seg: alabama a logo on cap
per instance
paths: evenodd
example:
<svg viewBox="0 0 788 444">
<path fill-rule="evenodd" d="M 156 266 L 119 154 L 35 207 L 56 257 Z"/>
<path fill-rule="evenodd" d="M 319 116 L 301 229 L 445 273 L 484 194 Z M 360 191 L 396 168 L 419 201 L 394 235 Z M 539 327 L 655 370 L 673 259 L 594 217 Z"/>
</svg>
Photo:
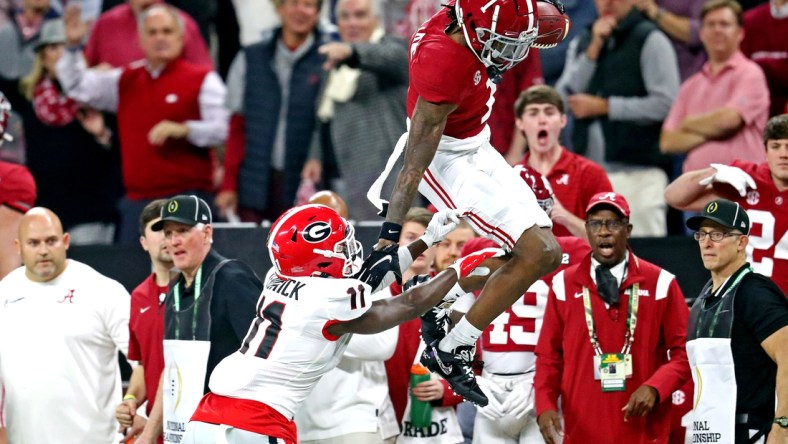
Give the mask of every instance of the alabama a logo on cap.
<svg viewBox="0 0 788 444">
<path fill-rule="evenodd" d="M 175 213 L 178 209 L 178 202 L 176 201 L 171 201 L 168 206 L 167 209 L 168 213 Z"/>
</svg>

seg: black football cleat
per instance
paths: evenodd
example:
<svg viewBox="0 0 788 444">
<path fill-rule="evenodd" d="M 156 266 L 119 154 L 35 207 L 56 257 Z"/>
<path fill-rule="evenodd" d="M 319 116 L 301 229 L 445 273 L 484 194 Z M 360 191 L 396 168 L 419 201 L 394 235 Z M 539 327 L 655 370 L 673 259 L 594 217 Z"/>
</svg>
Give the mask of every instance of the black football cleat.
<svg viewBox="0 0 788 444">
<path fill-rule="evenodd" d="M 421 335 L 425 344 L 431 344 L 436 343 L 443 339 L 446 335 L 448 319 L 446 311 L 437 307 L 431 309 L 420 317 L 421 323 Z"/>
<path fill-rule="evenodd" d="M 436 341 L 426 347 L 420 359 L 421 363 L 431 371 L 438 374 L 446 380 L 456 394 L 481 407 L 485 406 L 490 402 L 477 383 L 473 371 L 475 347 L 471 345 L 457 347 L 451 352 L 445 352 L 438 349 L 438 342 Z"/>
</svg>

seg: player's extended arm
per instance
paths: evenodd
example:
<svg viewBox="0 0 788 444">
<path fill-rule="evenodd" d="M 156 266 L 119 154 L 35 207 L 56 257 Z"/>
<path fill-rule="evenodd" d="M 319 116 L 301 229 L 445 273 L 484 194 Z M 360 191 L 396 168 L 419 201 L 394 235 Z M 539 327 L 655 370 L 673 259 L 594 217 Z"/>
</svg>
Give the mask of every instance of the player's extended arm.
<svg viewBox="0 0 788 444">
<path fill-rule="evenodd" d="M 333 336 L 340 336 L 347 333 L 374 334 L 386 330 L 423 314 L 433 307 L 438 304 L 459 279 L 467 276 L 487 258 L 500 254 L 500 250 L 492 249 L 486 249 L 461 258 L 446 270 L 427 283 L 412 288 L 397 297 L 374 301 L 368 311 L 359 317 L 350 321 L 333 324 L 326 329 Z"/>
<path fill-rule="evenodd" d="M 709 167 L 703 169 L 686 172 L 680 176 L 666 187 L 665 194 L 666 203 L 672 207 L 684 211 L 700 211 L 705 204 L 717 197 L 713 189 L 710 185 L 700 185 L 699 182 L 703 179 L 715 174 L 716 169 Z"/>
<path fill-rule="evenodd" d="M 413 111 L 405 155 L 404 165 L 397 178 L 391 197 L 384 227 L 388 224 L 399 226 L 403 223 L 406 213 L 410 208 L 424 173 L 435 155 L 449 115 L 458 107 L 454 104 L 435 104 L 419 98 Z M 382 237 L 376 247 L 380 247 L 397 241 L 399 234 L 398 229 L 395 237 Z"/>
</svg>

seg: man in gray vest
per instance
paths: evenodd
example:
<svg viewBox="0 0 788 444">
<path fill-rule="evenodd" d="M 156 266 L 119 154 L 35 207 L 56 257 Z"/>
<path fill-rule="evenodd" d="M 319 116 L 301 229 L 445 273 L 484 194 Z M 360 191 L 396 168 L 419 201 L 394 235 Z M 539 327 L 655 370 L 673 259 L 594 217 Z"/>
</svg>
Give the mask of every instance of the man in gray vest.
<svg viewBox="0 0 788 444">
<path fill-rule="evenodd" d="M 694 410 L 689 413 L 685 425 L 692 436 L 691 442 L 751 443 L 768 441 L 772 443 L 788 441 L 788 300 L 772 280 L 753 271 L 745 256 L 748 247 L 750 222 L 747 212 L 738 204 L 722 198 L 707 203 L 701 215 L 688 219 L 687 226 L 696 231 L 694 237 L 698 241 L 704 267 L 711 272 L 711 277 L 693 306 L 688 325 L 687 352 L 695 386 Z M 778 403 L 775 409 L 775 391 Z"/>
<path fill-rule="evenodd" d="M 635 7 L 636 0 L 595 0 L 599 18 L 587 29 L 570 42 L 566 67 L 555 88 L 568 97 L 568 104 L 575 119 L 572 143 L 575 151 L 602 165 L 607 172 L 614 190 L 623 194 L 631 205 L 632 236 L 664 236 L 666 232 L 666 205 L 662 194 L 667 183 L 667 176 L 662 168 L 669 165 L 669 159 L 658 151 L 661 125 L 679 89 L 679 75 L 676 54 L 669 39 Z"/>
</svg>

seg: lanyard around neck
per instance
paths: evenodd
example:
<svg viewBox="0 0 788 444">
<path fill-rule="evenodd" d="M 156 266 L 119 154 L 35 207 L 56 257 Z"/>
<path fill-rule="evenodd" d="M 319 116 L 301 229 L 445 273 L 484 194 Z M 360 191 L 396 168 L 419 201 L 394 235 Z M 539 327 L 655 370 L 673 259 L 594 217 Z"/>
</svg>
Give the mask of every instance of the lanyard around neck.
<svg viewBox="0 0 788 444">
<path fill-rule="evenodd" d="M 627 321 L 627 331 L 625 335 L 625 341 L 622 353 L 626 354 L 629 353 L 631 346 L 634 341 L 634 335 L 636 327 L 639 298 L 639 284 L 635 283 L 630 289 L 629 294 L 629 299 Z M 595 329 L 593 318 L 590 292 L 587 287 L 583 287 L 583 294 L 584 310 L 586 322 L 592 347 L 596 355 L 601 355 L 602 353 L 598 340 L 598 336 Z"/>
<path fill-rule="evenodd" d="M 192 328 L 192 333 L 193 339 L 196 339 L 197 318 L 198 304 L 197 304 L 201 291 L 202 269 L 202 265 L 200 265 L 196 274 L 194 282 L 194 300 L 193 305 Z M 180 285 L 176 284 L 173 289 L 174 297 L 174 306 L 176 313 L 175 317 L 176 323 L 176 329 L 175 333 L 176 339 L 180 339 L 180 319 L 177 313 L 180 311 Z"/>
<path fill-rule="evenodd" d="M 723 306 L 723 299 L 735 288 L 736 288 L 745 275 L 753 271 L 753 267 L 748 267 L 743 270 L 740 273 L 733 282 L 720 297 L 720 301 L 719 301 L 712 317 L 712 320 L 709 326 L 707 338 L 712 336 L 718 322 L 721 311 L 721 307 Z M 701 323 L 699 319 L 696 327 L 695 336 L 696 338 L 700 337 L 701 327 Z"/>
</svg>

